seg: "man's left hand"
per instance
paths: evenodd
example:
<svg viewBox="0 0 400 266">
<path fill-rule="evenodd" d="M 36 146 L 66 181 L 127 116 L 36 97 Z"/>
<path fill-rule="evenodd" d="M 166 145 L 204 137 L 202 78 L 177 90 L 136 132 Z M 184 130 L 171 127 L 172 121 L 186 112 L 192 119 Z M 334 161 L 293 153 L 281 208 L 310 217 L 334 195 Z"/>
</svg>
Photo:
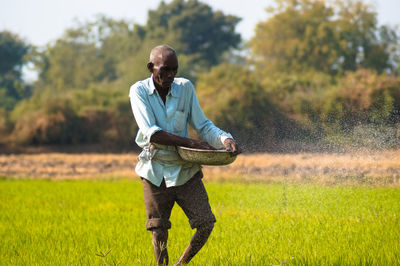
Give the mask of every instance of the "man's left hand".
<svg viewBox="0 0 400 266">
<path fill-rule="evenodd" d="M 241 150 L 237 144 L 233 139 L 229 138 L 227 138 L 224 142 L 225 149 L 233 155 L 237 155 L 237 154 L 241 153 Z"/>
</svg>

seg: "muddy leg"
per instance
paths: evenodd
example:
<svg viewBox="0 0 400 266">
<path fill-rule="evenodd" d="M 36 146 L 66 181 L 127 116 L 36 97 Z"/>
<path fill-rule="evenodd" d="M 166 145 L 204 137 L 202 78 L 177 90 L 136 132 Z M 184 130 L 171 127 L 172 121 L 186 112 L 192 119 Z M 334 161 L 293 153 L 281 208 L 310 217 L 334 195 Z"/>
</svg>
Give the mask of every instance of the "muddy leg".
<svg viewBox="0 0 400 266">
<path fill-rule="evenodd" d="M 180 265 L 189 263 L 189 262 L 199 251 L 204 245 L 208 239 L 213 229 L 214 225 L 214 223 L 207 223 L 198 227 L 196 232 L 193 236 L 188 246 L 178 261 L 175 265 Z"/>
<path fill-rule="evenodd" d="M 168 230 L 166 229 L 157 228 L 157 229 L 152 230 L 152 236 L 153 248 L 156 261 L 158 265 L 168 265 L 169 261 L 168 252 L 167 253 L 167 248 Z"/>
</svg>

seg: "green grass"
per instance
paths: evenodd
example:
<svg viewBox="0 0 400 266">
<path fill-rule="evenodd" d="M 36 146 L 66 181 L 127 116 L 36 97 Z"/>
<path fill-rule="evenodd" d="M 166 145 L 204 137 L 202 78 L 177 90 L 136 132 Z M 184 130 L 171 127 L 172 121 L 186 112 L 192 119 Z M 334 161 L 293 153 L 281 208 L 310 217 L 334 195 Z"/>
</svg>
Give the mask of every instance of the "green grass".
<svg viewBox="0 0 400 266">
<path fill-rule="evenodd" d="M 396 265 L 400 264 L 400 189 L 384 187 L 335 187 L 304 185 L 285 185 L 214 183 L 206 183 L 212 207 L 218 221 L 208 243 L 193 260 L 192 265 L 265 265 L 278 264 L 301 265 Z M 0 265 L 114 265 L 154 265 L 150 233 L 145 230 L 145 217 L 141 186 L 139 181 L 120 180 L 112 181 L 67 181 L 1 180 L 0 188 Z M 171 262 L 175 262 L 188 243 L 193 232 L 179 207 L 175 206 L 171 219 L 172 225 L 168 246 Z M 105 257 L 97 256 L 109 252 Z"/>
</svg>

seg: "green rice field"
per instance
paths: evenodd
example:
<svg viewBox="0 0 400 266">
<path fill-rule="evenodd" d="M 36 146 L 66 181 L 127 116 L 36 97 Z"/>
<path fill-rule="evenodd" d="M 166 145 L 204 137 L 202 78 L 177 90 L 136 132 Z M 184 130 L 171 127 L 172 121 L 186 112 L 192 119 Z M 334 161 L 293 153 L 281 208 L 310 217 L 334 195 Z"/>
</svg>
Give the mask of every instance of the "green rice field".
<svg viewBox="0 0 400 266">
<path fill-rule="evenodd" d="M 297 184 L 251 184 L 222 182 L 206 182 L 211 204 L 218 221 L 207 244 L 193 260 L 190 265 L 400 265 L 400 188 L 394 187 L 305 185 Z M 145 230 L 145 213 L 140 181 L 121 179 L 102 181 L 78 180 L 70 181 L 22 180 L 1 179 L 0 187 L 0 265 L 155 265 L 151 244 L 151 234 Z M 171 219 L 172 227 L 168 244 L 171 265 L 177 260 L 188 243 L 193 233 L 186 218 L 179 207 L 175 206 Z"/>
</svg>

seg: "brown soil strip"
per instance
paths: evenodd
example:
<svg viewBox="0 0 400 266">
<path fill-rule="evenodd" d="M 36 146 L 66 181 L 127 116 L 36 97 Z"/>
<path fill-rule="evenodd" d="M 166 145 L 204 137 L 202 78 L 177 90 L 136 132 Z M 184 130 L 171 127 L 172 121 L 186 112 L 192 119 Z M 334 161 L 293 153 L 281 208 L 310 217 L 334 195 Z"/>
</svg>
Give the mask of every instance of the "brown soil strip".
<svg viewBox="0 0 400 266">
<path fill-rule="evenodd" d="M 393 151 L 386 151 L 362 153 L 334 154 L 330 153 L 268 154 L 253 154 L 239 155 L 235 162 L 227 166 L 204 166 L 205 180 L 236 180 L 254 182 L 307 182 L 329 184 L 349 184 L 400 185 L 400 150 Z M 0 175 L 4 178 L 60 179 L 107 178 L 138 178 L 134 170 L 136 163 L 137 154 L 74 154 L 48 153 L 44 154 L 34 154 L 0 155 Z"/>
</svg>

